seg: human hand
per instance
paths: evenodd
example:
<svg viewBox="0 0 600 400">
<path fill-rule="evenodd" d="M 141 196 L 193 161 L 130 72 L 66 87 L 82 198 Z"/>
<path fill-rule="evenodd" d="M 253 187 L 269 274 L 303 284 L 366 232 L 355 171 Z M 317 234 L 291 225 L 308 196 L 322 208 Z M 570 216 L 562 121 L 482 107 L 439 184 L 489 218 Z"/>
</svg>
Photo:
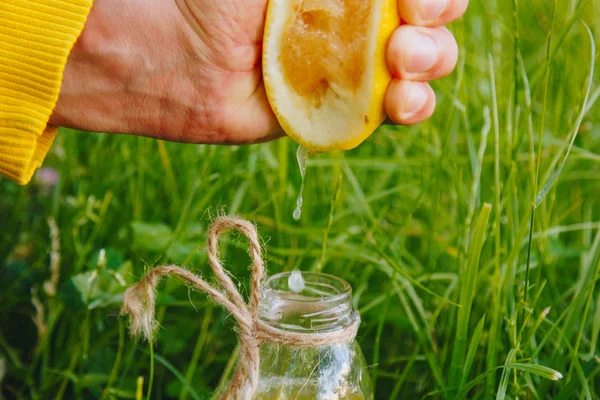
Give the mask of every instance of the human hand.
<svg viewBox="0 0 600 400">
<path fill-rule="evenodd" d="M 71 54 L 65 71 L 58 103 L 50 120 L 52 124 L 93 131 L 138 134 L 173 141 L 200 143 L 224 143 L 239 144 L 266 141 L 283 135 L 267 101 L 261 78 L 261 44 L 267 0 L 96 0 L 85 29 Z M 435 94 L 427 82 L 448 75 L 456 65 L 458 50 L 454 37 L 443 25 L 461 16 L 467 8 L 468 0 L 398 0 L 401 17 L 404 24 L 395 31 L 389 41 L 387 54 L 388 64 L 394 78 L 388 89 L 385 101 L 386 112 L 393 122 L 408 125 L 422 122 L 431 116 L 435 107 Z"/>
</svg>

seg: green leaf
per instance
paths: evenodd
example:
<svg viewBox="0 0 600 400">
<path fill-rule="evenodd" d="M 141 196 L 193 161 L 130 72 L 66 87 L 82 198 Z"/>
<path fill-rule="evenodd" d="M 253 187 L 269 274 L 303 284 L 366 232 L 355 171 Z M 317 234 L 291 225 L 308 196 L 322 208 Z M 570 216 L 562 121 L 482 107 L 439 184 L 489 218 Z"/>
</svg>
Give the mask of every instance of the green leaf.
<svg viewBox="0 0 600 400">
<path fill-rule="evenodd" d="M 557 381 L 563 378 L 563 375 L 559 372 L 551 368 L 536 364 L 518 363 L 509 363 L 504 366 L 508 369 L 514 369 L 529 373 L 531 373 L 550 380 Z"/>
<path fill-rule="evenodd" d="M 87 305 L 87 299 L 91 298 L 94 294 L 94 282 L 97 278 L 97 270 L 81 273 L 76 275 L 71 278 L 73 285 L 80 295 L 83 303 Z"/>
<path fill-rule="evenodd" d="M 87 304 L 87 298 L 91 288 L 91 286 L 88 282 L 92 275 L 93 271 L 82 273 L 72 277 L 62 285 L 59 290 L 59 299 L 70 309 L 76 311 L 80 311 L 86 308 Z"/>
<path fill-rule="evenodd" d="M 197 251 L 199 247 L 199 243 L 194 243 L 186 242 L 184 243 L 176 242 L 170 245 L 166 253 L 167 258 L 178 264 L 182 264 L 187 262 L 191 255 L 193 256 Z"/>
<path fill-rule="evenodd" d="M 184 237 L 187 239 L 193 239 L 200 240 L 205 230 L 205 226 L 203 224 L 197 223 L 190 223 L 185 227 L 183 232 L 182 233 L 182 237 Z"/>
<path fill-rule="evenodd" d="M 173 238 L 173 232 L 171 228 L 165 224 L 159 223 L 131 222 L 131 226 L 133 233 L 133 247 L 154 252 L 162 252 L 166 251 Z"/>
<path fill-rule="evenodd" d="M 456 338 L 451 361 L 449 385 L 451 387 L 458 388 L 463 380 L 463 369 L 465 357 L 466 342 L 468 333 L 468 328 L 477 281 L 477 277 L 481 252 L 484 243 L 486 230 L 492 206 L 486 203 L 483 207 L 481 211 L 474 227 L 468 251 L 467 265 L 461 282 L 460 303 L 461 307 L 458 311 L 458 318 L 456 326 Z"/>
<path fill-rule="evenodd" d="M 125 288 L 132 283 L 133 277 L 132 264 L 128 261 L 121 265 L 118 270 L 98 269 L 78 274 L 72 277 L 63 285 L 59 291 L 59 297 L 65 305 L 73 310 L 92 309 L 106 307 L 121 303 L 122 298 L 122 294 Z"/>
<path fill-rule="evenodd" d="M 463 372 L 463 376 L 461 384 L 461 387 L 465 385 L 473 363 L 479 344 L 482 333 L 485 323 L 485 314 L 479 322 L 473 334 L 467 355 Z"/>
<path fill-rule="evenodd" d="M 87 306 L 88 309 L 93 310 L 91 309 L 104 308 L 113 305 L 122 303 L 123 296 L 122 293 L 114 295 L 101 294 L 96 297 L 92 300 L 91 300 Z"/>
</svg>

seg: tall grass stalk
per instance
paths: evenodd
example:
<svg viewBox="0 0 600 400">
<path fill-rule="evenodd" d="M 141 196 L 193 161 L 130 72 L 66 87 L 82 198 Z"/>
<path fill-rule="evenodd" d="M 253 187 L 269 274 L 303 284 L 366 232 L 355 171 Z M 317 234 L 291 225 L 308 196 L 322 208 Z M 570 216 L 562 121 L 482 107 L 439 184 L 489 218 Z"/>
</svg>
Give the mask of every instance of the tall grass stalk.
<svg viewBox="0 0 600 400">
<path fill-rule="evenodd" d="M 464 278 L 460 291 L 460 310 L 459 308 L 456 329 L 456 337 L 453 348 L 451 365 L 449 379 L 449 388 L 459 388 L 463 380 L 466 343 L 469 323 L 473 301 L 475 294 L 481 252 L 484 242 L 488 220 L 491 212 L 491 205 L 485 203 L 474 226 L 469 245 L 467 264 L 463 274 Z"/>
</svg>

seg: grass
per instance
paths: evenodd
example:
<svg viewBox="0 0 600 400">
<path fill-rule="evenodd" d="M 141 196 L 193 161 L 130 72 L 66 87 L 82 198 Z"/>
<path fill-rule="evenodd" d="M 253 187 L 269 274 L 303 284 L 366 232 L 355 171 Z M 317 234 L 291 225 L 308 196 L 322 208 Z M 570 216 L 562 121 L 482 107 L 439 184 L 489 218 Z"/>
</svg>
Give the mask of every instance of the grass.
<svg viewBox="0 0 600 400">
<path fill-rule="evenodd" d="M 44 165 L 60 174 L 59 183 L 51 187 L 38 182 L 22 188 L 6 180 L 0 181 L 0 398 L 32 399 L 145 398 L 153 379 L 151 398 L 208 399 L 235 362 L 236 337 L 230 317 L 203 296 L 169 282 L 162 286 L 156 315 L 163 328 L 152 358 L 147 345 L 131 341 L 118 314 L 123 287 L 141 276 L 145 268 L 172 261 L 210 275 L 202 248 L 210 218 L 217 213 L 237 214 L 256 221 L 267 249 L 269 273 L 297 268 L 332 273 L 350 281 L 363 321 L 358 338 L 377 384 L 376 399 L 552 399 L 596 399 L 600 397 L 600 291 L 596 282 L 600 277 L 600 74 L 595 66 L 600 10 L 592 0 L 530 1 L 472 0 L 467 16 L 452 26 L 462 54 L 455 74 L 434 84 L 438 97 L 438 108 L 432 120 L 415 127 L 383 127 L 356 150 L 309 157 L 302 219 L 297 223 L 292 217 L 300 181 L 293 142 L 288 139 L 268 144 L 245 147 L 196 146 L 167 143 L 142 138 L 62 131 Z M 246 292 L 248 279 L 245 244 L 228 241 L 222 255 Z"/>
</svg>

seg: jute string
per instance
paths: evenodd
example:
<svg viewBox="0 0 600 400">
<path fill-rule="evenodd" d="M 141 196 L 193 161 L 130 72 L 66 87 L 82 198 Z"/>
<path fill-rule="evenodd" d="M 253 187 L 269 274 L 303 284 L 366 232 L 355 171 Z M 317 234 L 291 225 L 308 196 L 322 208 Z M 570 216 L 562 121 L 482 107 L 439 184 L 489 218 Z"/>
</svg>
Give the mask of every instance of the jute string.
<svg viewBox="0 0 600 400">
<path fill-rule="evenodd" d="M 357 316 L 352 324 L 344 328 L 328 332 L 314 333 L 301 333 L 285 331 L 270 326 L 258 318 L 261 284 L 265 271 L 261 248 L 256 227 L 251 223 L 243 219 L 227 217 L 218 217 L 209 228 L 207 243 L 207 252 L 209 263 L 219 285 L 215 287 L 198 276 L 187 270 L 174 265 L 162 266 L 150 270 L 140 282 L 125 291 L 121 313 L 130 317 L 130 330 L 133 336 L 143 335 L 147 340 L 152 341 L 157 325 L 155 318 L 156 289 L 162 277 L 167 276 L 180 278 L 194 288 L 204 292 L 216 303 L 227 309 L 236 320 L 238 327 L 237 331 L 241 346 L 239 360 L 228 387 L 221 398 L 228 400 L 250 400 L 256 391 L 259 378 L 260 356 L 259 347 L 262 342 L 278 343 L 296 347 L 310 347 L 351 342 L 355 337 L 361 320 Z M 245 301 L 220 261 L 218 254 L 218 237 L 231 230 L 237 230 L 249 239 L 249 253 L 252 261 L 251 286 L 249 302 Z"/>
</svg>

